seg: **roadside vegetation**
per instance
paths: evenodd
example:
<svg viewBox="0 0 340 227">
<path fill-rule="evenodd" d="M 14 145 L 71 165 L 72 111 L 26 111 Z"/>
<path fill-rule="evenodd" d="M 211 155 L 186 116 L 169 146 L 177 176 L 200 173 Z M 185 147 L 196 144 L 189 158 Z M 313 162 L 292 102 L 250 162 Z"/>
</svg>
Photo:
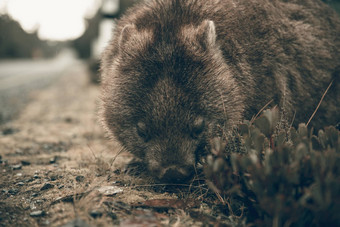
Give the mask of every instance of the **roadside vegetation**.
<svg viewBox="0 0 340 227">
<path fill-rule="evenodd" d="M 227 135 L 222 139 L 213 141 L 212 154 L 208 156 L 205 168 L 205 173 L 208 183 L 219 199 L 219 203 L 228 207 L 227 213 L 238 220 L 257 226 L 338 226 L 340 222 L 339 212 L 340 208 L 340 131 L 332 126 L 326 127 L 314 134 L 312 129 L 301 123 L 297 129 L 291 127 L 280 117 L 277 109 L 265 110 L 263 115 L 252 121 L 246 121 L 231 135 Z"/>
</svg>

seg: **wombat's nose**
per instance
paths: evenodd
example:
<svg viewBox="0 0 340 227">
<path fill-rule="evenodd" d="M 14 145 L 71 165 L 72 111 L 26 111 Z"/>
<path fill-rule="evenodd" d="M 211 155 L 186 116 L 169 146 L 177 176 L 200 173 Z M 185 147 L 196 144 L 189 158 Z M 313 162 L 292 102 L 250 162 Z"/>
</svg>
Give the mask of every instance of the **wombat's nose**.
<svg viewBox="0 0 340 227">
<path fill-rule="evenodd" d="M 160 176 L 160 180 L 163 182 L 171 183 L 175 183 L 184 182 L 190 179 L 192 176 L 194 172 L 194 168 L 190 166 L 188 167 L 184 167 L 172 166 L 167 168 L 162 171 L 162 176 Z"/>
</svg>

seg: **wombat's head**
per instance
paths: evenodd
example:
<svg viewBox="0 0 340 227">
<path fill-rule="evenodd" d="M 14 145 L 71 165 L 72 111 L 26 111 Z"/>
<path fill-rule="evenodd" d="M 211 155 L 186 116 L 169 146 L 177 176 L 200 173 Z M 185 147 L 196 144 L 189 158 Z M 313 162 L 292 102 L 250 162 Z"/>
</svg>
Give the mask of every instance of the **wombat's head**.
<svg viewBox="0 0 340 227">
<path fill-rule="evenodd" d="M 237 86 L 232 78 L 216 41 L 215 27 L 213 21 L 205 21 L 196 25 L 164 27 L 160 25 L 149 28 L 138 28 L 134 25 L 126 25 L 119 29 L 113 42 L 107 50 L 102 63 L 103 77 L 103 113 L 104 123 L 109 132 L 129 151 L 144 161 L 151 175 L 164 182 L 178 182 L 189 178 L 194 172 L 194 167 L 212 137 L 218 136 L 221 128 L 234 126 L 241 117 L 242 103 Z"/>
</svg>

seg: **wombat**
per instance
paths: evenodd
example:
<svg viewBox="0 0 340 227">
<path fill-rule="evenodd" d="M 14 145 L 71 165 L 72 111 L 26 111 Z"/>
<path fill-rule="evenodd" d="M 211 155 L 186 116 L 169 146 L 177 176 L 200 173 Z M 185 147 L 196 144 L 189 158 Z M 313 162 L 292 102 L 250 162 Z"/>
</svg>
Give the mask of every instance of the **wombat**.
<svg viewBox="0 0 340 227">
<path fill-rule="evenodd" d="M 154 178 L 164 182 L 177 182 L 184 181 L 193 175 L 196 162 L 205 152 L 211 139 L 221 135 L 222 130 L 231 130 L 243 119 L 249 119 L 270 101 L 283 107 L 288 117 L 296 123 L 307 122 L 316 108 L 328 85 L 332 84 L 310 125 L 317 128 L 338 122 L 340 117 L 339 105 L 340 99 L 339 89 L 340 55 L 340 21 L 335 12 L 319 0 L 171 0 L 151 0 L 138 4 L 117 22 L 112 39 L 104 52 L 101 65 L 102 75 L 102 118 L 105 126 L 111 135 L 119 141 L 124 148 L 143 161 Z"/>
</svg>

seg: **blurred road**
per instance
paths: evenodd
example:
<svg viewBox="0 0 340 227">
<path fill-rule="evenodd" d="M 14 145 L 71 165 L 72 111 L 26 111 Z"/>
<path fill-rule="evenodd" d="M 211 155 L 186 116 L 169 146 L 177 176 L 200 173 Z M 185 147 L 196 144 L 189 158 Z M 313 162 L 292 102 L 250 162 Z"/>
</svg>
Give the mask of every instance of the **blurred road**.
<svg viewBox="0 0 340 227">
<path fill-rule="evenodd" d="M 73 65 L 77 63 L 77 60 L 74 53 L 70 50 L 64 50 L 58 54 L 58 56 L 52 59 L 32 60 L 1 60 L 0 63 L 0 124 L 1 124 L 15 118 L 21 110 L 30 99 L 30 94 L 35 91 L 44 88 L 55 81 L 60 76 L 69 68 Z"/>
</svg>

